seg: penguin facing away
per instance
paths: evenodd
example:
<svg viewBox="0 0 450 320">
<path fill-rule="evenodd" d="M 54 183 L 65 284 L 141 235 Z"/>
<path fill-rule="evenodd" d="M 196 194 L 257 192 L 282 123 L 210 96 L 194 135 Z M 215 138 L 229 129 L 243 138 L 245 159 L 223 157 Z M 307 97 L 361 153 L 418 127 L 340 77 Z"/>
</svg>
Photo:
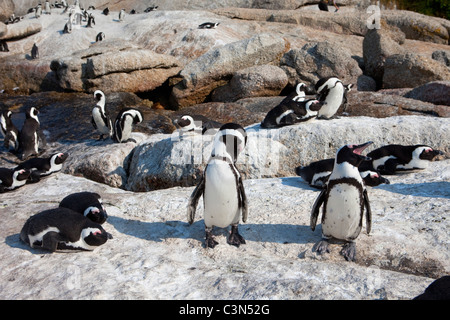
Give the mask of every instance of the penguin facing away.
<svg viewBox="0 0 450 320">
<path fill-rule="evenodd" d="M 390 144 L 392 145 L 387 145 L 374 150 L 368 153 L 368 157 L 372 158 L 372 166 L 382 174 L 392 175 L 396 173 L 396 171 L 402 171 L 418 169 L 426 169 L 431 161 L 433 161 L 436 156 L 445 154 L 439 150 L 435 150 L 429 146 L 425 145 L 404 145 Z"/>
<path fill-rule="evenodd" d="M 23 162 L 16 167 L 16 169 L 26 169 L 31 172 L 30 179 L 29 177 L 30 182 L 38 182 L 42 176 L 48 175 L 52 173 L 60 171 L 62 169 L 62 165 L 68 157 L 68 153 L 55 153 L 50 156 L 43 158 L 32 158 Z"/>
<path fill-rule="evenodd" d="M 318 95 L 318 100 L 323 103 L 322 107 L 319 111 L 317 117 L 323 119 L 331 119 L 336 113 L 343 102 L 344 98 L 345 90 L 346 90 L 341 80 L 334 76 L 330 77 L 321 78 L 316 84 L 315 89 Z"/>
<path fill-rule="evenodd" d="M 12 121 L 11 116 L 12 118 L 12 111 L 4 111 L 0 116 L 0 131 L 4 138 L 4 145 L 8 150 L 12 150 L 11 149 L 15 152 L 17 152 L 19 148 L 19 130 L 15 126 Z"/>
<path fill-rule="evenodd" d="M 31 58 L 34 59 L 38 59 L 39 57 L 39 50 L 36 44 L 37 43 L 34 43 L 31 51 Z"/>
<path fill-rule="evenodd" d="M 32 248 L 40 248 L 51 252 L 60 251 L 70 252 L 71 251 L 91 251 L 107 242 L 112 236 L 103 229 L 101 225 L 92 221 L 80 214 L 69 209 L 60 207 L 54 209 L 46 210 L 32 216 L 26 221 L 20 233 L 20 239 Z"/>
<path fill-rule="evenodd" d="M 26 119 L 22 128 L 19 135 L 19 141 L 20 147 L 22 150 L 21 160 L 25 160 L 34 155 L 38 155 L 39 149 L 39 140 L 40 138 L 39 133 L 40 123 L 38 117 L 39 112 L 36 108 L 32 107 L 26 113 Z"/>
<path fill-rule="evenodd" d="M 70 209 L 83 215 L 92 221 L 102 225 L 106 220 L 108 216 L 106 210 L 103 206 L 101 197 L 99 194 L 92 192 L 77 192 L 79 193 L 74 193 L 67 196 L 60 202 L 59 207 L 62 207 Z"/>
<path fill-rule="evenodd" d="M 29 176 L 31 172 L 29 170 L 23 169 L 18 170 L 14 169 L 4 168 L 0 168 L 0 193 L 11 190 L 15 189 L 22 186 L 26 183 Z"/>
<path fill-rule="evenodd" d="M 139 110 L 131 108 L 127 108 L 120 111 L 115 120 L 114 125 L 114 133 L 113 137 L 115 141 L 120 143 L 127 142 L 137 142 L 131 138 L 131 133 L 134 125 L 142 122 L 143 118 L 142 114 Z"/>
<path fill-rule="evenodd" d="M 248 214 L 248 208 L 247 201 L 241 175 L 236 166 L 236 161 L 238 156 L 243 150 L 247 141 L 247 135 L 245 129 L 238 124 L 232 123 L 227 123 L 221 127 L 215 136 L 211 156 L 205 169 L 201 180 L 194 190 L 189 199 L 187 214 L 189 224 L 193 223 L 195 217 L 195 213 L 199 198 L 203 195 L 204 211 L 205 235 L 205 247 L 214 248 L 218 243 L 214 238 L 212 233 L 213 227 L 227 228 L 231 224 L 231 232 L 228 236 L 227 243 L 238 247 L 242 244 L 245 244 L 245 239 L 238 233 L 238 223 L 242 214 L 242 221 L 246 222 Z"/>
<path fill-rule="evenodd" d="M 113 133 L 113 129 L 111 120 L 108 114 L 105 109 L 105 100 L 106 102 L 105 94 L 101 90 L 97 90 L 94 92 L 94 96 L 97 102 L 96 106 L 92 109 L 92 113 L 91 122 L 94 128 L 100 132 L 100 136 L 99 140 L 103 140 L 105 135 L 111 137 Z"/>
<path fill-rule="evenodd" d="M 358 236 L 362 228 L 362 224 L 364 209 L 366 212 L 366 230 L 369 235 L 371 228 L 371 210 L 368 195 L 360 174 L 358 168 L 360 162 L 371 159 L 360 154 L 360 153 L 373 142 L 368 142 L 360 145 L 347 145 L 342 147 L 337 151 L 333 170 L 324 189 L 320 193 L 315 201 L 311 211 L 310 226 L 314 232 L 318 217 L 320 208 L 323 205 L 322 222 L 322 240 L 313 246 L 313 250 L 321 254 L 328 252 L 328 241 L 330 238 L 346 241 L 341 253 L 347 261 L 354 261 L 356 257 L 356 245 L 354 241 Z"/>
</svg>

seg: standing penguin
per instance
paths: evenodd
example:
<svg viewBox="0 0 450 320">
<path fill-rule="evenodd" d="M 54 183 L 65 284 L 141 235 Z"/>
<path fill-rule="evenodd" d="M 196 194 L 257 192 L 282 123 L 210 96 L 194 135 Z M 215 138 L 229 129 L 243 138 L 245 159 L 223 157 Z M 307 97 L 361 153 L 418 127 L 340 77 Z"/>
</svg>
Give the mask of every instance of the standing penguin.
<svg viewBox="0 0 450 320">
<path fill-rule="evenodd" d="M 318 95 L 318 100 L 323 103 L 323 107 L 319 110 L 317 118 L 328 119 L 333 117 L 336 113 L 343 102 L 344 98 L 345 90 L 346 90 L 341 80 L 336 77 L 332 76 L 332 77 L 321 78 L 315 85 L 315 89 Z"/>
<path fill-rule="evenodd" d="M 10 111 L 4 111 L 0 116 L 0 131 L 4 138 L 4 145 L 8 150 L 12 150 L 15 152 L 17 152 L 19 148 L 19 132 L 13 123 L 11 118 L 13 113 Z"/>
<path fill-rule="evenodd" d="M 40 181 L 40 176 L 46 176 L 52 173 L 60 171 L 62 169 L 62 165 L 69 155 L 66 153 L 55 153 L 48 157 L 42 158 L 32 158 L 23 162 L 16 167 L 16 170 L 21 169 L 28 169 L 31 173 L 30 178 L 30 182 L 36 182 Z"/>
<path fill-rule="evenodd" d="M 39 132 L 40 128 L 40 123 L 38 117 L 38 110 L 32 106 L 26 113 L 26 119 L 22 128 L 19 135 L 19 139 L 21 151 L 22 152 L 21 159 L 25 160 L 34 155 L 38 155 L 39 149 L 39 144 L 40 136 Z"/>
<path fill-rule="evenodd" d="M 37 19 L 41 17 L 40 16 L 42 15 L 42 7 L 40 3 L 39 3 L 36 8 L 35 12 L 35 16 Z"/>
<path fill-rule="evenodd" d="M 105 110 L 105 101 L 106 101 L 104 93 L 99 90 L 94 91 L 94 96 L 97 101 L 97 105 L 93 108 L 91 122 L 95 129 L 100 132 L 100 136 L 99 140 L 104 139 L 104 135 L 112 136 L 112 129 L 113 129 L 111 120 L 109 116 Z"/>
<path fill-rule="evenodd" d="M 139 110 L 131 108 L 127 108 L 120 111 L 120 113 L 118 114 L 114 123 L 114 132 L 113 139 L 117 142 L 121 143 L 126 142 L 137 142 L 131 138 L 131 133 L 134 125 L 142 122 L 143 118 L 142 114 Z"/>
<path fill-rule="evenodd" d="M 39 57 L 39 51 L 37 46 L 36 43 L 34 43 L 31 51 L 31 58 L 34 59 L 38 59 Z"/>
<path fill-rule="evenodd" d="M 0 168 L 0 193 L 18 188 L 26 184 L 27 180 L 30 175 L 30 170 L 20 169 L 20 170 L 5 168 Z"/>
<path fill-rule="evenodd" d="M 89 13 L 88 16 L 88 21 L 86 27 L 88 28 L 92 28 L 93 26 L 94 24 L 95 26 L 95 18 L 92 13 Z"/>
<path fill-rule="evenodd" d="M 49 1 L 45 1 L 45 14 L 50 15 L 51 15 L 51 9 Z"/>
<path fill-rule="evenodd" d="M 97 247 L 104 244 L 109 239 L 113 237 L 105 231 L 100 224 L 94 222 L 76 212 L 66 208 L 58 208 L 43 211 L 30 217 L 25 223 L 20 233 L 20 240 L 34 248 L 41 248 L 51 252 L 60 251 L 86 250 L 91 251 Z"/>
<path fill-rule="evenodd" d="M 369 235 L 371 228 L 371 211 L 367 191 L 357 168 L 361 162 L 370 159 L 360 153 L 373 142 L 368 142 L 360 145 L 347 145 L 342 147 L 337 151 L 334 165 L 332 173 L 327 182 L 325 187 L 318 196 L 311 211 L 310 226 L 314 232 L 320 208 L 323 204 L 322 223 L 322 235 L 323 239 L 316 244 L 312 249 L 320 254 L 328 252 L 328 240 L 331 238 L 346 241 L 341 253 L 347 261 L 354 261 L 356 257 L 356 245 L 354 241 L 358 236 L 362 228 L 362 222 L 365 208 L 366 210 L 366 230 Z"/>
<path fill-rule="evenodd" d="M 106 221 L 107 217 L 107 213 L 102 203 L 101 195 L 93 192 L 77 192 L 79 193 L 74 193 L 67 196 L 60 202 L 59 207 L 62 207 L 70 209 L 83 215 L 93 221 L 97 223 L 102 224 Z"/>
<path fill-rule="evenodd" d="M 245 129 L 238 124 L 232 123 L 227 123 L 220 128 L 215 137 L 211 156 L 205 169 L 201 180 L 193 192 L 189 200 L 188 207 L 188 220 L 189 224 L 193 223 L 195 217 L 195 213 L 199 198 L 203 195 L 204 209 L 205 237 L 205 246 L 213 248 L 219 243 L 214 240 L 212 233 L 213 226 L 225 228 L 231 225 L 231 232 L 227 240 L 228 244 L 239 247 L 240 244 L 245 244 L 245 239 L 238 233 L 238 222 L 242 213 L 242 221 L 246 223 L 248 212 L 247 200 L 241 176 L 236 166 L 236 161 L 238 156 L 243 150 L 247 141 L 247 135 Z"/>
<path fill-rule="evenodd" d="M 121 9 L 119 13 L 119 20 L 120 22 L 124 20 L 125 16 L 125 9 Z"/>
</svg>

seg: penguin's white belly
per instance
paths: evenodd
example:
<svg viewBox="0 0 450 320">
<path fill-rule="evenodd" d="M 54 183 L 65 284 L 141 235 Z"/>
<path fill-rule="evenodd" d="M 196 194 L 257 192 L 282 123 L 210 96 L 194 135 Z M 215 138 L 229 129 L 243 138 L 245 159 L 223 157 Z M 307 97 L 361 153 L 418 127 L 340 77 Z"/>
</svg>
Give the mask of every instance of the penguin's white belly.
<svg viewBox="0 0 450 320">
<path fill-rule="evenodd" d="M 322 224 L 323 235 L 327 237 L 332 237 L 343 240 L 353 240 L 358 236 L 361 230 L 360 222 L 362 212 L 360 202 L 361 196 L 359 190 L 354 186 L 346 184 L 340 184 L 333 186 L 329 193 L 327 204 L 325 208 L 326 212 L 325 219 Z"/>
<path fill-rule="evenodd" d="M 378 159 L 373 160 L 373 164 L 372 164 L 375 169 L 378 169 L 378 167 L 383 165 L 390 159 L 396 159 L 396 157 L 391 155 L 389 156 L 385 156 Z"/>
<path fill-rule="evenodd" d="M 342 84 L 338 84 L 332 89 L 331 89 L 325 100 L 325 103 L 321 108 L 318 113 L 318 116 L 323 117 L 329 118 L 331 117 L 336 113 L 340 106 L 343 100 L 344 92 L 344 88 Z"/>
<path fill-rule="evenodd" d="M 240 209 L 239 211 L 238 193 L 235 176 L 229 164 L 225 162 L 218 162 L 208 164 L 206 172 L 206 178 L 204 196 L 204 206 L 205 204 L 204 216 L 205 226 L 210 227 L 215 226 L 223 228 L 239 221 Z"/>
<path fill-rule="evenodd" d="M 403 164 L 405 165 L 399 164 L 397 165 L 397 169 L 407 169 L 405 170 L 412 169 L 424 169 L 428 168 L 429 162 L 430 161 L 420 159 L 418 158 L 413 158 L 409 163 Z"/>
<path fill-rule="evenodd" d="M 124 124 L 122 130 L 122 136 L 121 141 L 125 141 L 129 139 L 131 137 L 132 127 L 133 120 L 129 117 L 127 117 L 127 118 L 124 122 Z"/>
<path fill-rule="evenodd" d="M 97 126 L 97 129 L 100 133 L 105 134 L 109 134 L 110 132 L 110 130 L 103 120 L 99 111 L 96 107 L 92 112 L 92 115 L 95 122 Z"/>
</svg>

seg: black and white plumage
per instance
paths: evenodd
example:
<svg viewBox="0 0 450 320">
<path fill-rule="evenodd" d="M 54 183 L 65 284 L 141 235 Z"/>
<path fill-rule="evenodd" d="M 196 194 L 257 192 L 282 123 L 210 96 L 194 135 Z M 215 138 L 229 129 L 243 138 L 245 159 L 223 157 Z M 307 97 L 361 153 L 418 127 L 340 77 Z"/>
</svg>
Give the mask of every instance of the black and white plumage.
<svg viewBox="0 0 450 320">
<path fill-rule="evenodd" d="M 90 192 L 85 191 L 71 194 L 67 196 L 60 202 L 59 207 L 62 207 L 70 209 L 83 215 L 94 222 L 102 224 L 106 221 L 108 216 L 106 210 L 103 205 L 101 197 L 98 193 Z"/>
<path fill-rule="evenodd" d="M 364 210 L 366 211 L 366 230 L 369 235 L 371 228 L 371 210 L 367 191 L 358 169 L 359 163 L 370 158 L 361 155 L 361 153 L 371 142 L 358 145 L 347 145 L 342 147 L 337 151 L 333 170 L 326 184 L 325 188 L 321 191 L 314 204 L 311 211 L 310 225 L 313 231 L 315 230 L 320 208 L 323 205 L 322 222 L 322 240 L 317 243 L 312 249 L 320 254 L 328 252 L 328 241 L 330 238 L 346 241 L 341 253 L 347 261 L 354 261 L 356 257 L 356 246 L 354 241 L 361 232 Z"/>
<path fill-rule="evenodd" d="M 52 173 L 60 171 L 64 162 L 67 159 L 68 155 L 67 153 L 54 153 L 48 157 L 36 158 L 32 158 L 23 162 L 16 167 L 16 170 L 21 169 L 28 169 L 31 173 L 29 180 L 31 182 L 38 182 L 42 176 L 46 176 Z"/>
<path fill-rule="evenodd" d="M 149 12 L 157 10 L 158 6 L 149 6 L 151 7 L 147 7 L 144 11 L 145 13 L 149 13 Z"/>
<path fill-rule="evenodd" d="M 317 99 L 324 104 L 319 111 L 317 117 L 323 119 L 331 119 L 336 113 L 344 101 L 345 94 L 346 90 L 344 85 L 341 80 L 334 76 L 330 77 L 321 78 L 316 84 L 315 89 L 318 95 Z"/>
<path fill-rule="evenodd" d="M 19 170 L 7 168 L 0 168 L 0 193 L 18 188 L 26 184 L 27 180 L 31 173 L 29 170 L 21 169 Z"/>
<path fill-rule="evenodd" d="M 47 250 L 51 252 L 60 251 L 91 251 L 107 242 L 112 237 L 103 229 L 101 225 L 92 221 L 79 213 L 66 208 L 59 207 L 54 209 L 46 210 L 32 216 L 26 221 L 20 233 L 20 239 L 31 247 Z"/>
<path fill-rule="evenodd" d="M 31 51 L 31 58 L 34 59 L 38 59 L 39 57 L 39 50 L 36 44 L 37 43 L 34 43 Z"/>
<path fill-rule="evenodd" d="M 109 10 L 108 6 L 107 8 L 106 8 L 101 12 L 105 15 L 109 15 L 110 10 Z"/>
<path fill-rule="evenodd" d="M 247 200 L 243 184 L 241 175 L 236 166 L 236 161 L 238 156 L 243 150 L 247 141 L 247 135 L 245 129 L 239 125 L 234 123 L 227 123 L 221 127 L 215 136 L 211 156 L 201 178 L 200 182 L 195 189 L 189 199 L 187 214 L 189 224 L 193 223 L 195 216 L 196 208 L 200 197 L 203 196 L 204 210 L 205 234 L 205 246 L 213 248 L 218 244 L 213 237 L 212 233 L 213 227 L 225 228 L 231 225 L 231 232 L 227 240 L 230 245 L 238 246 L 245 243 L 244 238 L 238 233 L 238 226 L 241 215 L 243 223 L 247 221 L 248 209 Z"/>
<path fill-rule="evenodd" d="M 221 23 L 217 22 L 216 23 L 210 22 L 206 22 L 201 24 L 197 27 L 200 29 L 213 29 L 217 28 L 217 26 Z"/>
<path fill-rule="evenodd" d="M 92 28 L 93 26 L 94 24 L 95 26 L 95 18 L 93 14 L 91 13 L 88 14 L 88 19 L 86 27 L 88 28 Z"/>
<path fill-rule="evenodd" d="M 172 122 L 179 128 L 181 134 L 189 133 L 190 132 L 194 133 L 211 134 L 215 134 L 219 130 L 223 123 L 208 119 L 209 118 L 199 115 L 184 115 L 178 119 L 176 119 Z"/>
<path fill-rule="evenodd" d="M 119 22 L 123 21 L 125 17 L 125 13 L 126 15 L 125 9 L 121 9 L 119 13 Z"/>
<path fill-rule="evenodd" d="M 38 155 L 39 151 L 39 143 L 41 138 L 40 131 L 40 123 L 38 117 L 39 112 L 36 108 L 32 107 L 26 112 L 26 119 L 22 128 L 19 135 L 19 141 L 21 152 L 21 159 L 25 160 L 32 156 Z"/>
<path fill-rule="evenodd" d="M 106 100 L 105 95 L 101 90 L 96 90 L 94 93 L 94 97 L 97 102 L 96 106 L 92 109 L 92 113 L 91 122 L 94 128 L 100 132 L 100 140 L 103 139 L 105 135 L 111 137 L 113 133 L 113 128 L 111 120 L 108 114 L 105 109 L 105 104 Z"/>
<path fill-rule="evenodd" d="M 392 144 L 381 147 L 370 152 L 368 155 L 372 160 L 372 166 L 382 174 L 393 175 L 398 171 L 402 171 L 418 169 L 426 169 L 431 161 L 433 161 L 436 156 L 445 154 L 439 150 L 435 150 L 429 146 L 425 145 L 404 145 Z"/>
<path fill-rule="evenodd" d="M 294 100 L 298 95 L 294 96 L 291 94 L 284 99 L 275 107 L 269 111 L 264 119 L 261 123 L 261 128 L 277 128 L 310 120 L 316 117 L 319 111 L 322 107 L 322 103 L 314 99 L 298 99 Z"/>
<path fill-rule="evenodd" d="M 120 111 L 115 120 L 114 125 L 114 133 L 113 137 L 115 141 L 120 143 L 129 142 L 137 142 L 131 138 L 131 133 L 134 125 L 142 122 L 143 118 L 142 114 L 139 110 L 131 108 L 127 108 Z"/>
<path fill-rule="evenodd" d="M 0 131 L 4 138 L 4 145 L 8 150 L 12 150 L 15 152 L 17 152 L 19 148 L 19 131 L 13 123 L 11 118 L 12 118 L 12 111 L 4 111 L 0 116 Z"/>
<path fill-rule="evenodd" d="M 6 40 L 0 40 L 0 52 L 9 52 L 9 50 Z"/>
<path fill-rule="evenodd" d="M 317 188 L 321 189 L 325 187 L 327 181 L 332 172 L 334 165 L 334 159 L 330 158 L 313 162 L 305 166 L 300 166 L 296 168 L 296 173 L 311 186 Z M 365 185 L 373 187 L 377 186 L 381 184 L 390 184 L 389 180 L 383 177 L 371 167 L 371 161 L 363 161 L 358 167 L 360 174 L 363 179 Z"/>
<path fill-rule="evenodd" d="M 99 32 L 96 37 L 96 42 L 103 41 L 105 39 L 105 35 L 104 32 Z"/>
<path fill-rule="evenodd" d="M 427 287 L 423 293 L 415 297 L 413 300 L 450 300 L 450 275 L 445 275 L 435 280 Z"/>
</svg>

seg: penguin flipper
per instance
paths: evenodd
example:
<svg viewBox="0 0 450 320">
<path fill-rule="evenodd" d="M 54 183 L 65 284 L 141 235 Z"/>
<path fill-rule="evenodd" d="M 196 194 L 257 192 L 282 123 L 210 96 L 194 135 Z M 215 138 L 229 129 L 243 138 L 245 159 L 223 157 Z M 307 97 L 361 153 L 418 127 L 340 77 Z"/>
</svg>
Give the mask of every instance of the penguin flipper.
<svg viewBox="0 0 450 320">
<path fill-rule="evenodd" d="M 320 208 L 323 203 L 324 202 L 327 189 L 323 189 L 315 201 L 313 207 L 311 211 L 310 224 L 312 230 L 314 232 L 317 221 L 319 213 Z"/>
<path fill-rule="evenodd" d="M 240 195 L 241 204 L 242 214 L 242 221 L 245 223 L 247 221 L 248 213 L 248 203 L 243 183 L 241 177 L 239 177 L 238 187 Z"/>
<path fill-rule="evenodd" d="M 201 180 L 194 190 L 189 199 L 188 206 L 187 215 L 188 223 L 191 224 L 193 223 L 195 216 L 196 208 L 198 204 L 199 198 L 203 195 L 205 187 L 205 177 L 203 176 Z"/>
<path fill-rule="evenodd" d="M 371 230 L 372 215 L 369 200 L 367 190 L 364 190 L 363 193 L 364 203 L 366 210 L 366 230 L 367 234 L 369 234 Z"/>
<path fill-rule="evenodd" d="M 95 117 L 91 117 L 91 122 L 95 130 L 96 129 L 97 131 L 97 126 L 95 121 L 94 118 Z"/>
</svg>

